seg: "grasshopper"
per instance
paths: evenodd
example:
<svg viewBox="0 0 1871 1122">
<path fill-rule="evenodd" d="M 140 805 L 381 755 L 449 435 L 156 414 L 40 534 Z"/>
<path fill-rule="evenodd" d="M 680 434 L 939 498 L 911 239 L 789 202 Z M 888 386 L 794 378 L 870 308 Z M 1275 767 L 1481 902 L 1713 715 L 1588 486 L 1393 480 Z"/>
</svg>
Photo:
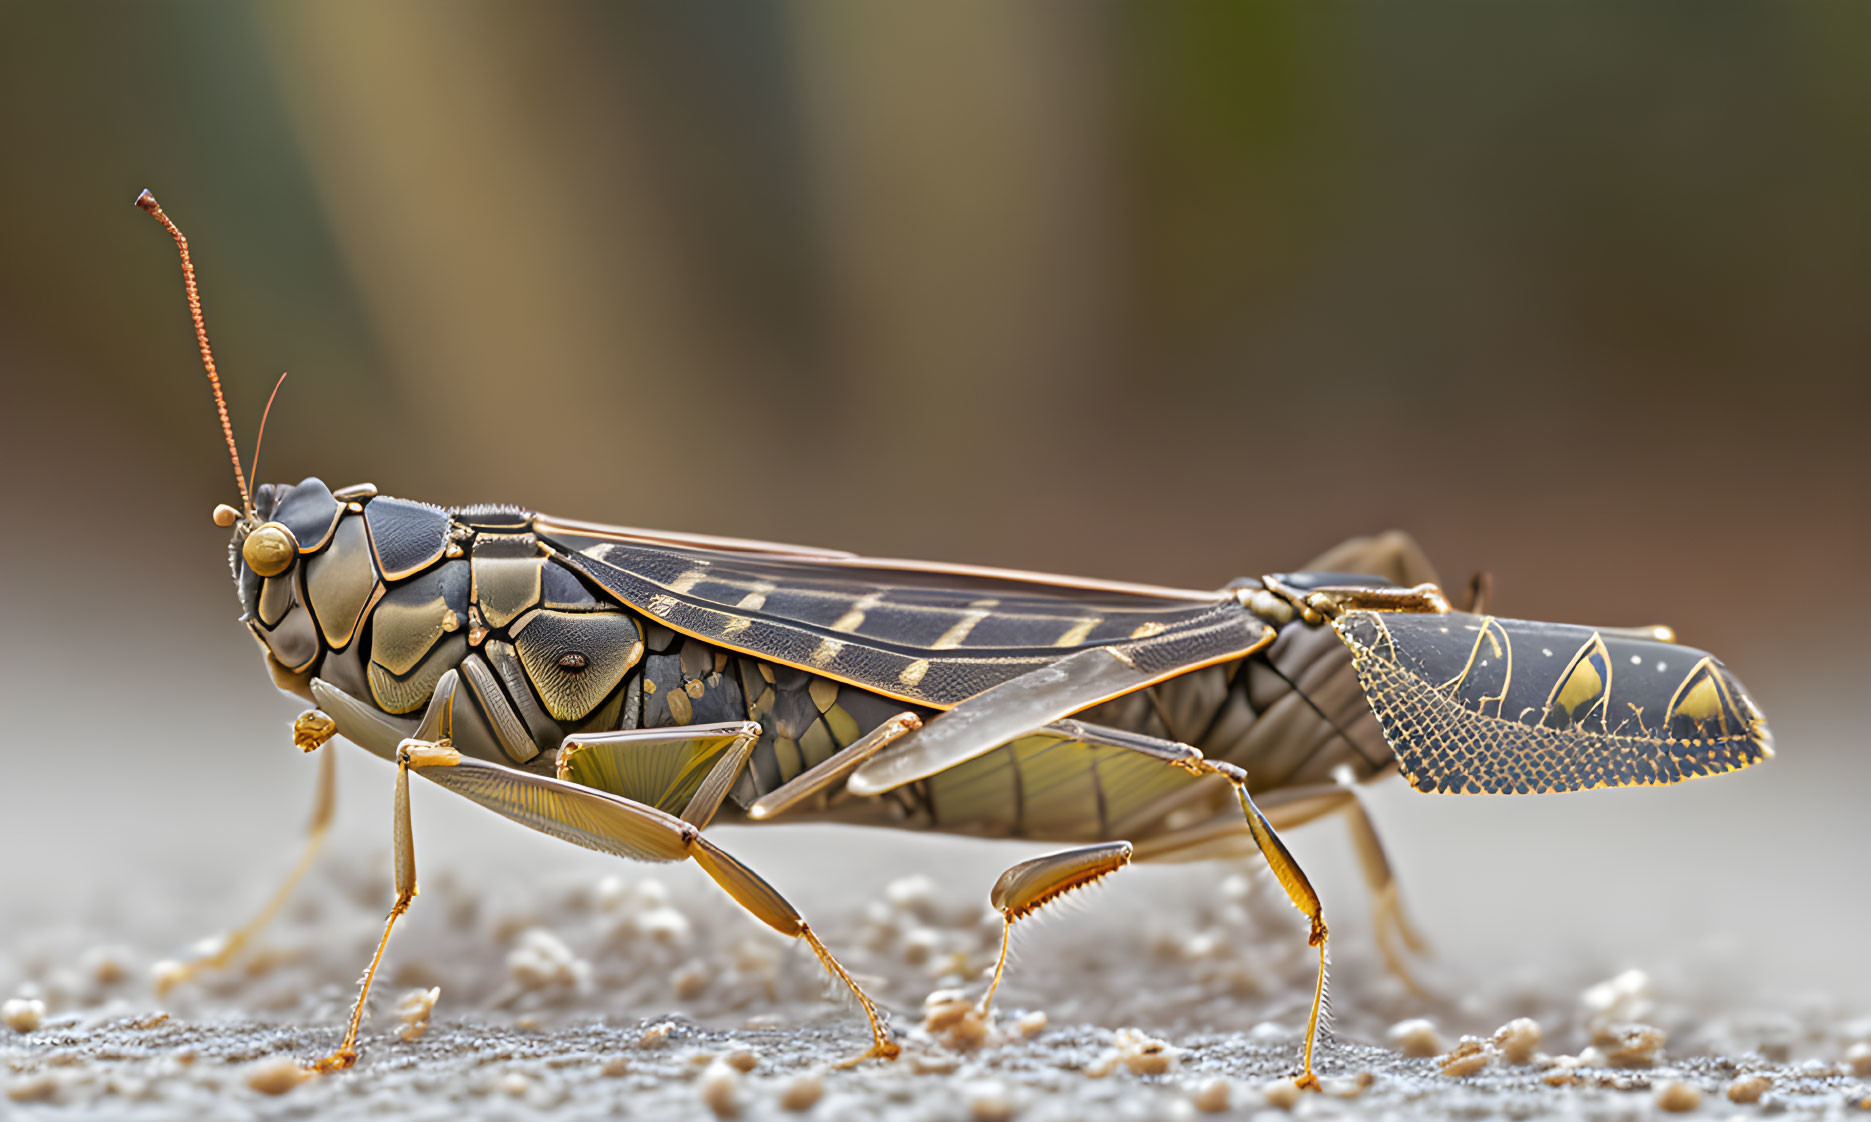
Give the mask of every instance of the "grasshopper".
<svg viewBox="0 0 1871 1122">
<path fill-rule="evenodd" d="M 1763 714 L 1724 664 L 1659 628 L 1611 629 L 1505 619 L 1451 606 L 1419 548 L 1400 532 L 1349 542 L 1301 570 L 1190 590 L 970 566 L 873 558 L 817 548 L 591 524 L 508 506 L 441 507 L 382 495 L 368 483 L 332 490 L 317 478 L 249 490 L 213 363 L 187 241 L 147 191 L 137 200 L 175 239 L 198 343 L 234 468 L 241 507 L 217 506 L 245 623 L 277 687 L 316 705 L 294 722 L 293 741 L 310 753 L 338 734 L 395 764 L 394 899 L 338 1049 L 309 1066 L 328 1073 L 352 1066 L 366 1000 L 392 931 L 418 890 L 408 792 L 412 772 L 539 832 L 633 861 L 693 862 L 760 921 L 805 943 L 865 1011 L 872 1043 L 859 1060 L 898 1054 L 881 1013 L 797 910 L 764 878 L 707 837 L 712 823 L 820 820 L 1067 843 L 1069 848 L 1012 866 L 990 892 L 1004 920 L 999 960 L 979 1006 L 986 1017 L 1016 922 L 1066 893 L 1136 862 L 1258 855 L 1305 918 L 1319 964 L 1296 1082 L 1312 1089 L 1329 939 L 1320 898 L 1277 831 L 1337 812 L 1351 824 L 1374 899 L 1379 946 L 1402 973 L 1396 942 L 1416 942 L 1356 783 L 1397 770 L 1420 792 L 1512 794 L 1665 783 L 1743 768 L 1773 754 Z M 313 857 L 331 819 L 333 752 L 325 751 L 307 852 L 270 906 L 211 956 L 175 969 L 168 982 L 228 961 L 268 918 Z"/>
</svg>

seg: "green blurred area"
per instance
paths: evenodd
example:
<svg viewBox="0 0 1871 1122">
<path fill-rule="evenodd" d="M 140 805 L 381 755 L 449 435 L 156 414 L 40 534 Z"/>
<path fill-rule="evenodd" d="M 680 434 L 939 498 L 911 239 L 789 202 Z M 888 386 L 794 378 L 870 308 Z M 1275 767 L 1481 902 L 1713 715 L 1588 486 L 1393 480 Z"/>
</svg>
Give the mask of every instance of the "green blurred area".
<svg viewBox="0 0 1871 1122">
<path fill-rule="evenodd" d="M 247 447 L 276 372 L 292 371 L 268 434 L 265 476 L 356 481 L 443 503 L 506 500 L 577 517 L 1197 585 L 1298 564 L 1343 536 L 1399 525 L 1421 536 L 1451 582 L 1488 567 L 1509 614 L 1623 623 L 1663 619 L 1747 669 L 1750 649 L 1790 653 L 1865 618 L 1871 350 L 1871 47 L 1864 8 L 1840 5 L 588 5 L 581 4 L 15 5 L 0 56 L 8 169 L 0 181 L 0 357 L 8 389 L 6 467 L 40 513 L 5 554 L 28 577 L 134 567 L 186 575 L 189 596 L 220 578 L 206 509 L 231 495 L 166 239 L 129 201 L 149 185 L 192 238 L 231 407 Z M 1828 601 L 1825 615 L 1766 608 L 1763 577 Z M 77 548 L 102 510 L 136 556 Z"/>
</svg>

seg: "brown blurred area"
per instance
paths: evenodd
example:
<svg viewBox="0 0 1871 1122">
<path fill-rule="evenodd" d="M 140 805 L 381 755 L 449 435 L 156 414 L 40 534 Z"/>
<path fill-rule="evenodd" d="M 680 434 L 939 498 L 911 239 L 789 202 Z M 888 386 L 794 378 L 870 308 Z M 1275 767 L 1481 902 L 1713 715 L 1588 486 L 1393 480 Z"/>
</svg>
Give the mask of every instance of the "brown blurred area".
<svg viewBox="0 0 1871 1122">
<path fill-rule="evenodd" d="M 1866 918 L 1826 894 L 1865 895 L 1845 860 L 1865 847 L 1863 695 L 1871 552 L 1871 31 L 1863 7 L 1712 4 L 1335 6 L 203 4 L 180 6 L 16 4 L 0 47 L 0 363 L 12 522 L 0 550 L 7 621 L 0 740 L 19 823 L 78 830 L 123 862 L 117 875 L 160 879 L 210 850 L 245 849 L 207 884 L 280 865 L 307 783 L 236 612 L 210 507 L 234 494 L 194 353 L 171 245 L 130 200 L 150 186 L 191 239 L 229 402 L 245 449 L 277 372 L 291 370 L 266 436 L 266 479 L 372 480 L 389 493 L 447 503 L 510 501 L 572 517 L 1194 586 L 1298 565 L 1341 538 L 1395 526 L 1417 534 L 1451 586 L 1487 568 L 1502 614 L 1605 624 L 1669 623 L 1742 673 L 1777 726 L 1782 756 L 1757 772 L 1675 790 L 1517 803 L 1385 798 L 1406 877 L 1437 932 L 1487 916 L 1455 874 L 1477 849 L 1505 848 L 1588 875 L 1564 894 L 1527 890 L 1513 926 L 1625 907 L 1701 931 L 1728 923 L 1718 897 L 1739 879 L 1778 887 L 1739 927 L 1823 982 L 1827 949 Z M 12 861 L 0 887 L 52 883 L 42 863 Z"/>
</svg>

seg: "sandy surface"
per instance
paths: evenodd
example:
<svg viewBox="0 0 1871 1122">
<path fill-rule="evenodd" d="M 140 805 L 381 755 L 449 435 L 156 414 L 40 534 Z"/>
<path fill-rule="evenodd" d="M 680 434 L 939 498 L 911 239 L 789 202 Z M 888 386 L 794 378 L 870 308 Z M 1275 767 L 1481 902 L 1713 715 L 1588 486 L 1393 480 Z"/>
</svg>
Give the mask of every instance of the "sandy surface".
<svg viewBox="0 0 1871 1122">
<path fill-rule="evenodd" d="M 1709 952 L 1681 956 L 1657 971 L 1595 975 L 1590 964 L 1537 962 L 1518 974 L 1473 977 L 1446 960 L 1425 964 L 1433 995 L 1416 998 L 1379 966 L 1359 915 L 1341 919 L 1332 976 L 1340 1014 L 1319 1064 L 1328 1092 L 1288 1104 L 1281 1094 L 1294 1067 L 1310 967 L 1298 921 L 1265 878 L 1201 868 L 1150 870 L 1045 917 L 1021 938 L 995 1023 L 982 1040 L 925 1026 L 925 999 L 948 987 L 976 995 L 997 943 L 998 923 L 978 899 L 916 874 L 889 882 L 876 901 L 813 917 L 815 924 L 891 1013 L 904 1058 L 836 1070 L 867 1043 L 860 1014 L 835 994 L 808 952 L 751 921 L 689 870 L 627 868 L 613 876 L 523 867 L 549 848 L 523 850 L 496 893 L 441 854 L 425 862 L 424 892 L 391 948 L 357 1069 L 299 1083 L 291 1065 L 331 1049 L 389 893 L 384 855 L 347 841 L 323 862 L 275 928 L 239 966 L 158 998 L 149 978 L 158 961 L 219 920 L 178 904 L 158 877 L 78 922 L 36 923 L 8 938 L 0 973 L 6 996 L 45 1004 L 44 1021 L 27 1033 L 0 1027 L 0 1112 L 123 1117 L 489 1117 L 1148 1118 L 1246 1115 L 1285 1108 L 1313 1117 L 1647 1116 L 1700 1097 L 1700 1110 L 1837 1114 L 1871 1096 L 1871 1061 L 1853 1075 L 1850 1048 L 1871 1029 L 1831 1003 L 1750 990 L 1741 967 Z M 1489 1043 L 1454 1077 L 1437 1057 L 1406 1057 L 1388 1035 L 1399 1020 L 1427 1016 L 1443 1057 L 1464 1033 L 1485 1036 L 1520 1015 L 1534 1019 L 1542 1036 L 1519 1055 Z M 398 1000 L 436 986 L 441 992 L 427 1031 L 401 1040 Z M 1725 1088 L 1756 1073 L 1767 1079 L 1758 1105 L 1734 1105 Z M 255 899 L 263 886 L 227 886 L 228 901 Z"/>
<path fill-rule="evenodd" d="M 389 901 L 390 767 L 340 743 L 338 817 L 331 846 L 274 927 L 237 968 L 158 997 L 151 968 L 249 915 L 292 861 L 317 769 L 286 741 L 296 704 L 267 691 L 249 651 L 217 630 L 96 698 L 75 692 L 89 634 L 22 612 L 15 625 L 62 642 L 0 677 L 6 854 L 0 861 L 0 999 L 44 1002 L 43 1024 L 27 1034 L 0 1025 L 0 1117 L 716 1116 L 705 1095 L 751 1118 L 793 1116 L 781 1103 L 795 1079 L 819 1080 L 811 1118 L 1197 1117 L 1223 1093 L 1238 1118 L 1266 1109 L 1262 1088 L 1293 1070 L 1311 970 L 1302 921 L 1263 874 L 1228 865 L 1133 868 L 1039 916 L 1022 935 L 998 1004 L 1003 1031 L 1038 1010 L 1046 1026 L 960 1052 L 918 1034 L 926 996 L 945 987 L 978 994 L 999 933 L 983 914 L 994 875 L 1036 846 L 815 827 L 728 828 L 716 839 L 787 893 L 891 1013 L 907 1055 L 896 1064 L 829 1070 L 865 1045 L 862 1016 L 832 990 L 810 953 L 747 918 L 696 868 L 630 865 L 535 835 L 422 782 L 413 792 L 422 894 L 392 943 L 356 1070 L 267 1093 L 249 1085 L 332 1049 Z M 1871 1080 L 1849 1073 L 1848 1052 L 1871 1033 L 1862 943 L 1870 918 L 1860 872 L 1871 756 L 1825 680 L 1802 695 L 1767 681 L 1784 751 L 1766 767 L 1676 788 L 1498 800 L 1428 799 L 1393 781 L 1366 788 L 1413 913 L 1438 950 L 1419 966 L 1431 995 L 1418 999 L 1384 971 L 1370 942 L 1365 896 L 1342 828 L 1323 822 L 1286 838 L 1324 898 L 1333 935 L 1336 1038 L 1318 1064 L 1330 1085 L 1358 1097 L 1310 1096 L 1297 1112 L 1435 1117 L 1559 1113 L 1628 1117 L 1657 1114 L 1656 1087 L 1680 1079 L 1703 1090 L 1702 1113 L 1854 1113 Z M 1404 1058 L 1386 1035 L 1400 1020 L 1431 1018 L 1443 1051 L 1521 1016 L 1540 1023 L 1543 1054 L 1587 1059 L 1595 1032 L 1633 1023 L 1660 1028 L 1666 1041 L 1649 1066 L 1581 1068 L 1576 1085 L 1546 1085 L 1555 1068 L 1490 1060 L 1477 1074 L 1451 1079 L 1429 1058 Z M 1181 1051 L 1161 1075 L 1105 1068 L 1121 1028 L 1135 1027 Z M 410 990 L 438 988 L 431 1029 L 415 1041 L 398 1040 L 395 1006 Z M 1774 1076 L 1759 1105 L 1732 1105 L 1721 1089 L 1741 1069 Z M 751 1071 L 710 1065 L 744 1048 Z"/>
</svg>

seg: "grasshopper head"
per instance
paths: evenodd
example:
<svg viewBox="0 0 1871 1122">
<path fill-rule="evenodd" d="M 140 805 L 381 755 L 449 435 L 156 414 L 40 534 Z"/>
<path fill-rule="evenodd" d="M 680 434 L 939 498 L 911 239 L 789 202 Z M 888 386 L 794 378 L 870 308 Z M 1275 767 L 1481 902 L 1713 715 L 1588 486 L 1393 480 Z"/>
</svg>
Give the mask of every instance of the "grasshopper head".
<svg viewBox="0 0 1871 1122">
<path fill-rule="evenodd" d="M 229 562 L 245 617 L 250 619 L 256 616 L 260 591 L 266 578 L 290 580 L 298 560 L 299 551 L 297 537 L 289 526 L 273 519 L 284 497 L 295 489 L 290 485 L 268 485 L 257 487 L 251 515 L 225 505 L 215 508 L 215 523 L 233 530 L 229 551 Z"/>
<path fill-rule="evenodd" d="M 305 673 L 321 650 L 316 622 L 306 605 L 304 558 L 330 541 L 345 508 L 322 481 L 312 476 L 295 485 L 263 485 L 256 489 L 251 516 L 221 507 L 215 520 L 231 527 L 230 564 L 243 612 L 242 621 L 248 624 L 267 655 L 270 667 L 295 675 Z"/>
</svg>

